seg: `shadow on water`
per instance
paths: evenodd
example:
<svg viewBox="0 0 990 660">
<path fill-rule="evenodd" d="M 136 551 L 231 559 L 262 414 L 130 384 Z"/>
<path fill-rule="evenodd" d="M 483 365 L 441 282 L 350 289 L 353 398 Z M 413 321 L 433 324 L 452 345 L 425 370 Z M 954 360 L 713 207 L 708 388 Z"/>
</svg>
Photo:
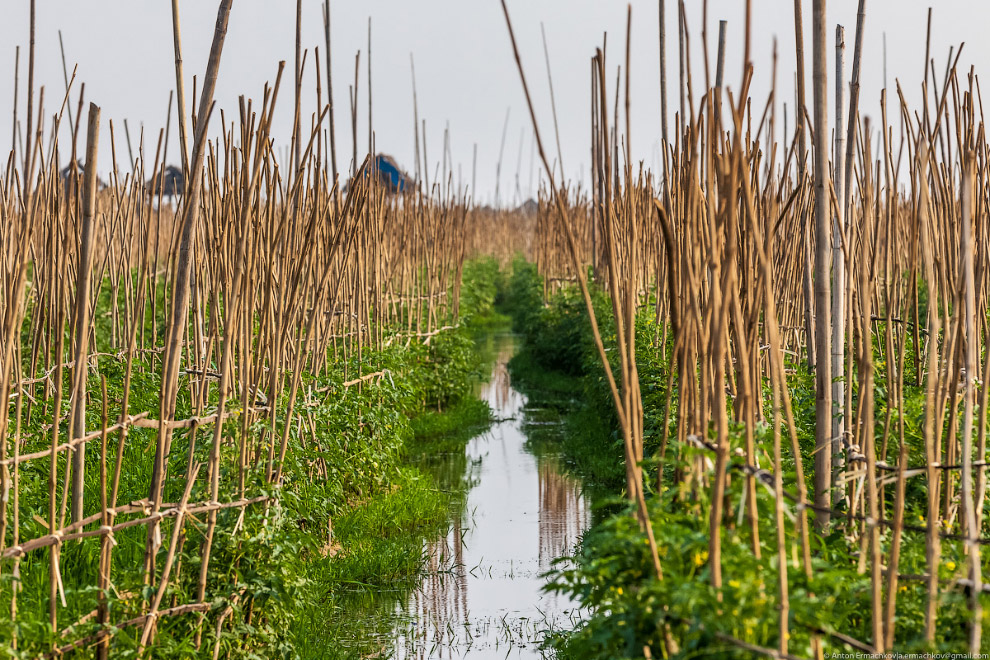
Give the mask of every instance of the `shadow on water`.
<svg viewBox="0 0 990 660">
<path fill-rule="evenodd" d="M 590 505 L 582 495 L 580 481 L 563 471 L 559 454 L 553 451 L 552 432 L 560 427 L 560 420 L 541 416 L 541 410 L 527 408 L 527 398 L 512 386 L 507 365 L 517 348 L 515 336 L 506 333 L 492 334 L 483 339 L 482 348 L 493 352 L 491 378 L 478 386 L 477 396 L 489 404 L 497 421 L 488 429 L 472 438 L 464 451 L 427 459 L 425 466 L 443 484 L 467 477 L 470 487 L 463 510 L 454 513 L 448 534 L 428 544 L 428 566 L 422 581 L 405 602 L 397 605 L 393 652 L 399 659 L 428 658 L 541 658 L 539 646 L 547 630 L 571 627 L 578 615 L 572 602 L 555 594 L 543 594 L 544 574 L 556 559 L 570 552 L 591 521 Z M 532 441 L 527 433 L 539 428 L 540 441 Z"/>
</svg>

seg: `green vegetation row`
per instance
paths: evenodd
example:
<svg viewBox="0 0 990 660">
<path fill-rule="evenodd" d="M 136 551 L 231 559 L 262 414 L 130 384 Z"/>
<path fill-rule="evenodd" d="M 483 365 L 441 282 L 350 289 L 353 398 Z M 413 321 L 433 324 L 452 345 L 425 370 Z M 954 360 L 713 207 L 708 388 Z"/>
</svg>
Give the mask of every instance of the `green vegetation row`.
<svg viewBox="0 0 990 660">
<path fill-rule="evenodd" d="M 646 537 L 633 507 L 622 494 L 626 486 L 623 447 L 614 406 L 588 324 L 584 303 L 575 287 L 566 288 L 544 301 L 544 283 L 533 264 L 516 260 L 504 296 L 515 327 L 525 337 L 524 350 L 511 364 L 518 388 L 544 392 L 544 402 L 566 411 L 567 429 L 561 444 L 570 468 L 581 476 L 596 504 L 595 522 L 570 560 L 555 570 L 549 588 L 573 598 L 590 613 L 577 629 L 552 633 L 546 647 L 560 658 L 591 659 L 645 658 L 650 649 L 664 648 L 668 635 L 678 639 L 677 657 L 752 657 L 753 650 L 739 647 L 738 640 L 762 650 L 778 647 L 777 574 L 773 490 L 761 485 L 756 492 L 761 556 L 754 555 L 750 530 L 743 517 L 745 479 L 741 455 L 731 457 L 722 556 L 725 584 L 720 591 L 711 586 L 709 554 L 710 488 L 683 478 L 694 470 L 711 476 L 715 453 L 677 440 L 676 379 L 672 379 L 669 357 L 671 337 L 664 338 L 649 305 L 636 316 L 637 363 L 643 400 L 647 501 L 663 569 L 662 580 L 655 573 Z M 816 637 L 828 653 L 862 652 L 855 640 L 870 638 L 870 577 L 857 536 L 840 531 L 812 537 L 812 578 L 802 571 L 794 502 L 788 502 L 787 537 L 790 649 L 797 657 L 812 657 Z M 924 516 L 927 496 L 922 484 L 909 480 L 906 495 L 905 542 L 901 550 L 897 606 L 898 652 L 931 650 L 924 640 L 925 583 L 909 577 L 925 573 Z M 967 590 L 961 585 L 940 592 L 937 650 L 959 652 L 966 649 Z M 790 390 L 795 409 L 795 424 L 805 465 L 810 463 L 814 449 L 814 382 L 802 365 L 790 364 Z M 924 392 L 915 384 L 904 401 L 905 439 L 914 455 L 923 452 Z M 944 540 L 940 577 L 947 586 L 966 576 L 963 542 Z M 606 294 L 592 287 L 592 294 L 607 352 L 615 350 L 614 324 Z M 772 463 L 773 428 L 761 421 L 755 437 L 760 464 Z M 796 491 L 795 461 L 785 459 L 784 490 Z M 879 420 L 888 406 L 882 382 L 875 389 Z M 743 425 L 732 424 L 732 445 L 742 444 Z M 894 488 L 886 488 L 883 506 L 889 510 L 894 502 Z M 884 553 L 888 550 L 892 533 L 887 528 L 882 535 Z M 878 424 L 878 443 L 885 430 Z"/>
<path fill-rule="evenodd" d="M 218 511 L 206 591 L 209 608 L 158 620 L 155 641 L 144 657 L 312 658 L 351 657 L 382 648 L 382 638 L 370 628 L 353 625 L 360 618 L 361 592 L 386 588 L 395 600 L 412 587 L 424 561 L 424 540 L 443 533 L 463 490 L 460 474 L 435 475 L 422 467 L 421 454 L 463 447 L 464 438 L 456 431 L 489 421 L 489 408 L 470 394 L 482 366 L 472 337 L 476 329 L 501 320 L 493 311 L 495 263 L 488 261 L 465 264 L 459 325 L 432 336 L 354 353 L 317 375 L 303 373 L 300 386 L 308 393 L 288 430 L 289 446 L 278 487 L 266 478 L 268 450 L 285 425 L 288 391 L 270 403 L 273 415 L 250 428 L 247 479 L 240 492 L 265 501 Z M 43 549 L 0 564 L 0 657 L 32 658 L 52 648 L 84 640 L 77 653 L 89 654 L 103 628 L 94 618 L 102 596 L 92 582 L 102 554 L 99 537 L 65 541 L 59 547 L 59 621 L 75 623 L 56 632 L 49 624 L 50 557 Z M 102 467 L 122 450 L 118 502 L 144 501 L 152 469 L 157 428 L 132 428 L 122 448 L 119 434 L 109 434 L 103 446 L 87 452 L 86 501 L 100 503 Z M 113 532 L 114 566 L 106 604 L 114 622 L 140 616 L 155 595 L 143 568 L 147 527 L 140 524 Z M 206 513 L 189 513 L 178 531 L 178 549 L 161 610 L 196 601 Z M 15 518 L 21 540 L 48 534 L 48 460 L 18 464 Z M 87 429 L 101 428 L 102 419 L 119 419 L 125 366 L 115 356 L 102 356 L 88 372 Z M 176 430 L 162 499 L 167 503 L 183 500 L 187 466 L 209 462 L 211 427 Z M 50 446 L 53 401 L 38 399 L 32 413 L 11 404 L 22 455 Z M 161 372 L 153 355 L 134 362 L 130 386 L 130 410 L 156 410 Z M 221 453 L 221 504 L 238 499 L 237 442 L 223 442 Z M 138 657 L 141 625 L 115 629 L 110 648 L 114 657 Z M 186 496 L 189 502 L 209 501 L 209 480 L 200 473 Z M 176 418 L 192 416 L 191 387 L 181 386 Z M 160 568 L 176 525 L 167 518 L 160 529 L 164 542 L 155 558 Z M 241 435 L 240 414 L 225 420 L 223 433 L 231 439 Z M 67 438 L 69 402 L 63 400 L 60 432 Z M 343 386 L 358 374 L 382 374 L 359 385 Z M 201 409 L 208 415 L 217 405 L 215 388 Z M 57 483 L 55 501 L 66 502 L 65 483 Z M 371 609 L 379 614 L 388 609 L 388 602 L 377 598 Z M 107 308 L 105 296 L 95 311 L 99 319 Z M 64 474 L 66 455 L 57 457 L 59 474 Z M 16 620 L 9 608 L 16 588 Z"/>
</svg>

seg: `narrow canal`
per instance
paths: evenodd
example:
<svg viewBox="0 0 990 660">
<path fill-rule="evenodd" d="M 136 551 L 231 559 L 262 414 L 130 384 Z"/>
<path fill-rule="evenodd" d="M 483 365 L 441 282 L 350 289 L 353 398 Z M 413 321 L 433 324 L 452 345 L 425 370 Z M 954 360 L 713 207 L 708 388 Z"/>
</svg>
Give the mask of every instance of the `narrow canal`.
<svg viewBox="0 0 990 660">
<path fill-rule="evenodd" d="M 421 584 L 399 608 L 393 648 L 397 659 L 441 658 L 500 659 L 529 659 L 542 657 L 539 646 L 547 630 L 570 628 L 578 614 L 570 600 L 543 592 L 544 574 L 556 559 L 569 553 L 590 523 L 590 509 L 577 479 L 560 470 L 560 457 L 546 441 L 536 442 L 527 436 L 539 429 L 542 438 L 558 421 L 527 405 L 527 398 L 513 387 L 507 365 L 517 348 L 517 337 L 507 333 L 494 333 L 481 340 L 481 349 L 495 356 L 490 377 L 478 387 L 478 396 L 489 403 L 496 420 L 492 426 L 469 441 L 466 450 L 468 487 L 466 507 L 454 515 L 448 535 L 429 543 L 430 564 Z M 427 467 L 443 481 L 446 475 L 464 474 L 465 455 L 432 456 Z"/>
</svg>

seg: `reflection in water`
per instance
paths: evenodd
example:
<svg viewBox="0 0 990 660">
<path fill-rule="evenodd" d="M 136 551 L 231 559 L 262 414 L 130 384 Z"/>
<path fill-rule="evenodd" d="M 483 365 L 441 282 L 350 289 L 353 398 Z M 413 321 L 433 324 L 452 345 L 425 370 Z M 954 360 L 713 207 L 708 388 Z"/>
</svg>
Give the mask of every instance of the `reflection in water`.
<svg viewBox="0 0 990 660">
<path fill-rule="evenodd" d="M 579 482 L 572 476 L 562 473 L 557 456 L 543 456 L 540 462 L 539 470 L 540 534 L 539 565 L 542 570 L 549 570 L 551 562 L 570 552 L 578 542 L 580 534 L 587 528 L 590 517 L 590 510 L 585 499 L 581 493 Z"/>
<path fill-rule="evenodd" d="M 479 396 L 490 404 L 498 420 L 489 430 L 471 440 L 466 450 L 468 461 L 476 466 L 464 516 L 456 516 L 448 534 L 430 544 L 428 573 L 401 613 L 395 648 L 397 659 L 439 658 L 540 658 L 539 644 L 546 630 L 569 627 L 578 615 L 572 602 L 558 595 L 542 593 L 545 572 L 553 560 L 569 552 L 590 522 L 590 509 L 581 494 L 580 482 L 560 470 L 558 455 L 542 452 L 538 457 L 527 451 L 524 429 L 526 397 L 512 388 L 507 365 L 514 351 L 513 336 L 496 336 L 497 356 L 490 380 L 480 388 Z"/>
</svg>

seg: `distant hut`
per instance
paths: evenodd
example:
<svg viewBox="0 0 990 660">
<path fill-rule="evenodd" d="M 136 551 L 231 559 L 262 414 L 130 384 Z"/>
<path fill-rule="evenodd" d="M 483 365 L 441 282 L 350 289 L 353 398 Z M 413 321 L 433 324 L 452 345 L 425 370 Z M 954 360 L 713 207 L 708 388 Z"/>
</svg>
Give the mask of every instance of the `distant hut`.
<svg viewBox="0 0 990 660">
<path fill-rule="evenodd" d="M 415 190 L 416 186 L 416 180 L 403 170 L 392 157 L 384 154 L 378 154 L 375 158 L 375 177 L 379 186 L 392 193 L 400 193 Z M 356 176 L 369 176 L 370 165 Z M 348 192 L 352 180 L 343 185 L 343 193 Z"/>
<path fill-rule="evenodd" d="M 185 191 L 185 181 L 183 173 L 181 169 L 172 165 L 166 167 L 163 173 L 159 173 L 146 183 L 148 193 L 153 196 L 157 196 L 160 191 L 163 196 L 174 197 L 183 195 Z"/>
<path fill-rule="evenodd" d="M 520 212 L 526 215 L 534 215 L 538 214 L 539 206 L 538 202 L 531 198 L 521 204 L 518 208 Z"/>
<path fill-rule="evenodd" d="M 392 192 L 402 193 L 415 187 L 415 180 L 403 170 L 392 157 L 384 154 L 378 154 L 376 157 L 376 167 L 379 183 L 387 188 Z"/>
<path fill-rule="evenodd" d="M 77 189 L 85 173 L 85 166 L 81 160 L 76 160 L 75 163 L 70 163 L 59 171 L 59 175 L 61 181 L 67 195 L 75 195 Z M 105 183 L 97 176 L 97 187 L 101 189 L 105 187 Z"/>
</svg>

